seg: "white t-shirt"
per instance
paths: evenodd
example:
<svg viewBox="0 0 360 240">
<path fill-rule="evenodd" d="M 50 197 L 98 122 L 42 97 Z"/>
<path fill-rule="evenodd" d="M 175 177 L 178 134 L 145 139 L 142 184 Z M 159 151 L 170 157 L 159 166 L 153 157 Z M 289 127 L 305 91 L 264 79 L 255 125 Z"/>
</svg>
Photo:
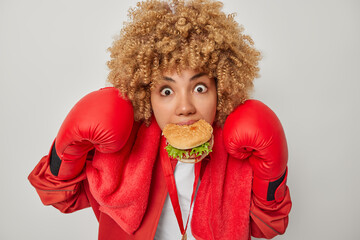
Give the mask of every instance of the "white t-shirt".
<svg viewBox="0 0 360 240">
<path fill-rule="evenodd" d="M 185 228 L 188 215 L 190 208 L 191 199 L 195 177 L 194 168 L 195 164 L 178 162 L 175 168 L 174 174 L 177 190 L 183 221 L 184 227 Z M 154 240 L 168 240 L 181 239 L 181 235 L 179 226 L 173 208 L 170 198 L 168 193 L 165 201 L 157 228 Z M 187 239 L 195 239 L 191 233 L 191 226 L 192 208 L 187 229 Z"/>
</svg>

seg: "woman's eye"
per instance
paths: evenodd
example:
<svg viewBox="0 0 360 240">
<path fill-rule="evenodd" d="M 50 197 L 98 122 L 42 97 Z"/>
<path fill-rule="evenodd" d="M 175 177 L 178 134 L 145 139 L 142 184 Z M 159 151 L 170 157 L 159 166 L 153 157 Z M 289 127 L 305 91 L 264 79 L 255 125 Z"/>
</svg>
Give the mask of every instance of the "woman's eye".
<svg viewBox="0 0 360 240">
<path fill-rule="evenodd" d="M 163 88 L 160 93 L 162 96 L 168 96 L 172 94 L 173 92 L 170 88 L 166 87 L 167 88 Z"/>
<path fill-rule="evenodd" d="M 205 93 L 207 91 L 207 87 L 205 85 L 201 84 L 197 85 L 196 84 L 195 91 L 196 92 L 201 93 Z"/>
</svg>

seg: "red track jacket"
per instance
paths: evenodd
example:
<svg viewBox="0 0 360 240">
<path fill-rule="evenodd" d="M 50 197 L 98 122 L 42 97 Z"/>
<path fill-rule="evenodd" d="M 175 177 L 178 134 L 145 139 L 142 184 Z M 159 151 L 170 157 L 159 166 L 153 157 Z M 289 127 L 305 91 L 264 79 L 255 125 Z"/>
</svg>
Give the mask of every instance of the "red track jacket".
<svg viewBox="0 0 360 240">
<path fill-rule="evenodd" d="M 44 205 L 51 205 L 65 213 L 73 212 L 91 206 L 99 222 L 99 240 L 126 239 L 153 239 L 155 234 L 167 193 L 167 189 L 160 160 L 164 146 L 164 140 L 155 121 L 148 127 L 140 124 L 135 124 L 128 142 L 122 150 L 114 154 L 105 154 L 96 151 L 88 155 L 88 159 L 85 170 L 76 178 L 66 181 L 61 181 L 51 174 L 49 166 L 51 154 L 43 157 L 29 176 L 29 180 L 37 191 Z M 241 161 L 230 156 L 225 150 L 222 139 L 222 129 L 214 127 L 214 149 L 209 158 L 202 160 L 201 171 L 201 183 L 199 187 L 194 205 L 191 227 L 193 236 L 197 239 L 248 239 L 252 236 L 260 238 L 271 238 L 285 232 L 288 222 L 288 217 L 291 207 L 291 201 L 289 191 L 287 187 L 284 199 L 280 202 L 273 201 L 267 202 L 260 201 L 251 193 L 252 181 L 252 170 L 248 161 Z M 171 163 L 175 167 L 176 161 Z"/>
</svg>

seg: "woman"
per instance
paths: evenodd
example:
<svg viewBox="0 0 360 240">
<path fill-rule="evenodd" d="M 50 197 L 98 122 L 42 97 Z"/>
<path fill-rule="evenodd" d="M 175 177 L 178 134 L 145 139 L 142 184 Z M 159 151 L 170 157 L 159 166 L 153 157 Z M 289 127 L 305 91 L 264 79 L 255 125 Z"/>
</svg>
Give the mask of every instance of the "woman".
<svg viewBox="0 0 360 240">
<path fill-rule="evenodd" d="M 130 21 L 126 23 L 119 37 L 110 49 L 111 55 L 109 81 L 113 86 L 90 93 L 78 102 L 70 112 L 63 123 L 48 155 L 42 158 L 29 177 L 44 204 L 53 206 L 64 212 L 71 212 L 91 206 L 99 222 L 99 239 L 186 239 L 248 239 L 252 236 L 271 238 L 286 231 L 291 204 L 289 191 L 286 185 L 287 171 L 287 145 L 282 127 L 276 116 L 267 106 L 256 100 L 248 100 L 254 79 L 258 73 L 259 52 L 254 48 L 252 39 L 242 33 L 242 29 L 234 20 L 232 15 L 227 16 L 221 10 L 221 2 L 196 0 L 187 2 L 174 0 L 169 2 L 151 1 L 142 2 L 129 12 Z M 181 163 L 169 157 L 164 148 L 167 142 L 161 132 L 167 124 L 190 125 L 202 118 L 214 127 L 214 145 L 208 157 L 196 164 Z M 176 186 L 175 191 L 171 190 L 171 178 L 175 178 Z M 166 168 L 171 169 L 171 174 L 163 174 Z"/>
</svg>

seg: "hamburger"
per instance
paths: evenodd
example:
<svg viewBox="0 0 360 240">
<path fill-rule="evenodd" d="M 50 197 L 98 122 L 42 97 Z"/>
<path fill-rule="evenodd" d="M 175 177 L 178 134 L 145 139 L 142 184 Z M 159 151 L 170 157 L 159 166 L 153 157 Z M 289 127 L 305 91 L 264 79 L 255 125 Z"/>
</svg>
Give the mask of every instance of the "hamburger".
<svg viewBox="0 0 360 240">
<path fill-rule="evenodd" d="M 211 125 L 202 119 L 190 125 L 186 125 L 168 124 L 163 128 L 163 134 L 167 141 L 167 145 L 165 148 L 167 151 L 169 156 L 182 162 L 189 163 L 195 163 L 201 161 L 205 157 L 212 151 L 213 141 L 213 129 Z"/>
</svg>

